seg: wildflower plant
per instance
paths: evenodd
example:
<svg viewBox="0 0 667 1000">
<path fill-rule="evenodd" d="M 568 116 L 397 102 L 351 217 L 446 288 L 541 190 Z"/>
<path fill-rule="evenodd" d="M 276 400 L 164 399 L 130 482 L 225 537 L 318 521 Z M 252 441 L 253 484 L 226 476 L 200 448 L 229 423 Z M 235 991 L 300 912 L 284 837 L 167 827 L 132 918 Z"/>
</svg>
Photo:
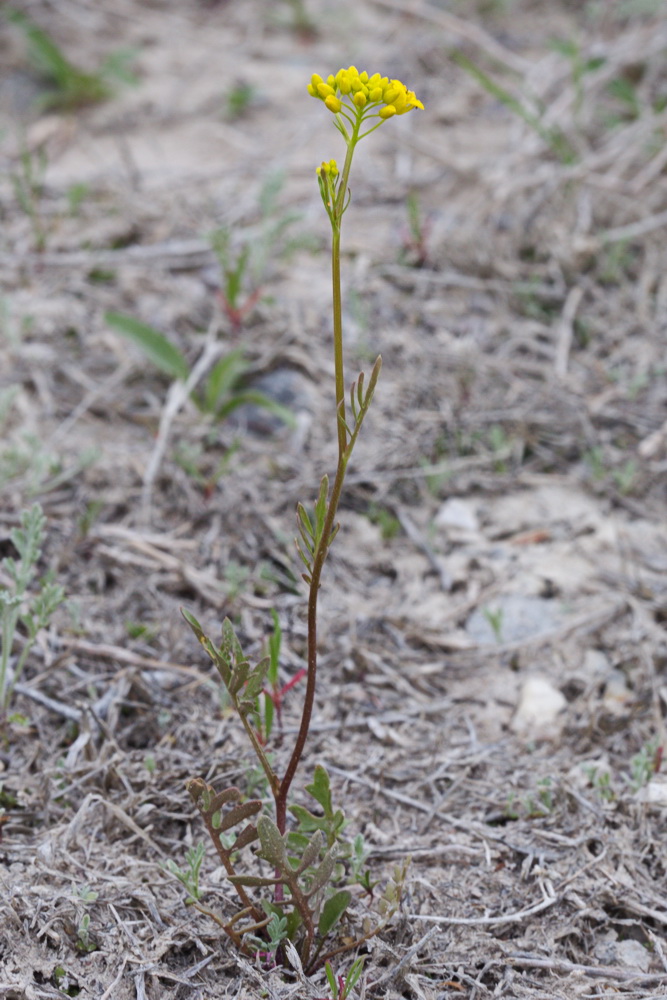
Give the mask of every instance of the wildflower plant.
<svg viewBox="0 0 667 1000">
<path fill-rule="evenodd" d="M 311 809 L 291 800 L 290 791 L 306 745 L 316 694 L 318 596 L 325 562 L 339 527 L 336 518 L 347 468 L 380 375 L 381 357 L 377 358 L 367 381 L 362 371 L 346 393 L 344 365 L 340 271 L 341 222 L 350 202 L 349 177 L 356 144 L 389 119 L 424 106 L 401 81 L 362 72 L 352 65 L 325 79 L 315 73 L 308 85 L 308 94 L 324 103 L 347 147 L 342 170 L 334 159 L 323 160 L 316 172 L 322 201 L 332 228 L 333 351 L 335 374 L 335 424 L 339 457 L 332 482 L 324 474 L 311 512 L 302 502 L 297 505 L 297 552 L 306 570 L 301 574 L 308 587 L 307 622 L 307 664 L 300 722 L 292 750 L 284 764 L 282 727 L 273 728 L 274 714 L 278 721 L 282 696 L 299 685 L 280 682 L 280 631 L 276 620 L 267 655 L 254 664 L 248 659 L 229 619 L 223 621 L 221 642 L 215 645 L 189 610 L 182 610 L 185 619 L 216 667 L 262 771 L 272 802 L 270 810 L 261 798 L 245 798 L 237 786 L 218 790 L 196 777 L 187 786 L 240 903 L 240 909 L 229 921 L 219 917 L 194 899 L 192 903 L 215 919 L 243 953 L 285 961 L 289 953 L 288 941 L 297 947 L 301 963 L 307 972 L 323 966 L 334 955 L 356 947 L 385 927 L 399 905 L 407 864 L 396 868 L 382 891 L 374 895 L 370 875 L 361 871 L 366 856 L 363 842 L 357 837 L 350 843 L 344 839 L 345 816 L 333 803 L 329 775 L 320 763 L 305 791 L 313 802 Z M 353 903 L 352 887 L 365 898 L 366 912 L 356 910 L 358 931 L 334 939 L 331 934 Z M 259 874 L 245 872 L 246 848 L 255 845 L 255 858 L 264 862 Z M 271 746 L 274 731 L 279 735 Z"/>
</svg>

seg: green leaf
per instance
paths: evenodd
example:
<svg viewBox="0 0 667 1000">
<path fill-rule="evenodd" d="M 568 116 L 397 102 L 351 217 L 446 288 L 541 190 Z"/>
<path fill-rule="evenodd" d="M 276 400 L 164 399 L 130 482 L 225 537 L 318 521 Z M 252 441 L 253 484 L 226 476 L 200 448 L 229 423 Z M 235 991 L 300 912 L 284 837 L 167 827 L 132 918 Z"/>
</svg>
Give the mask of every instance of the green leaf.
<svg viewBox="0 0 667 1000">
<path fill-rule="evenodd" d="M 330 781 L 328 773 L 322 765 L 317 765 L 314 772 L 313 782 L 309 785 L 307 785 L 305 790 L 322 806 L 325 816 L 329 819 L 333 817 L 333 811 L 331 798 Z"/>
<path fill-rule="evenodd" d="M 251 800 L 234 808 L 223 817 L 221 825 L 219 828 L 221 832 L 225 831 L 261 811 L 263 803 L 259 800 Z"/>
<path fill-rule="evenodd" d="M 244 695 L 245 697 L 254 699 L 259 696 L 263 688 L 270 662 L 269 657 L 265 657 L 259 661 L 250 674 L 247 681 Z"/>
<path fill-rule="evenodd" d="M 172 378 L 186 380 L 190 371 L 187 361 L 181 352 L 159 331 L 129 316 L 110 311 L 104 314 L 106 323 L 138 346 L 155 366 Z"/>
<path fill-rule="evenodd" d="M 238 349 L 230 352 L 219 360 L 211 370 L 206 385 L 203 400 L 203 408 L 208 413 L 214 413 L 224 398 L 232 392 L 239 379 L 249 366 L 243 356 L 242 350 Z"/>
<path fill-rule="evenodd" d="M 327 852 L 312 878 L 309 888 L 308 895 L 311 895 L 325 886 L 330 879 L 335 865 L 337 853 L 337 847 L 334 846 Z"/>
<path fill-rule="evenodd" d="M 282 879 L 247 875 L 231 875 L 227 877 L 232 884 L 247 887 L 259 887 L 275 885 L 280 883 Z"/>
<path fill-rule="evenodd" d="M 258 854 L 277 868 L 284 869 L 287 863 L 286 851 L 285 844 L 276 824 L 267 816 L 261 816 L 257 823 L 257 829 L 262 849 Z"/>
<path fill-rule="evenodd" d="M 294 815 L 298 822 L 300 832 L 311 832 L 319 829 L 326 831 L 328 824 L 326 817 L 317 817 L 304 807 L 297 805 L 293 805 L 289 807 L 289 811 Z"/>
<path fill-rule="evenodd" d="M 322 937 L 326 936 L 339 920 L 349 905 L 352 899 L 352 894 L 347 890 L 340 890 L 328 899 L 327 899 L 322 908 L 318 926 L 319 933 Z"/>
<path fill-rule="evenodd" d="M 251 404 L 265 409 L 281 419 L 285 425 L 292 429 L 296 428 L 296 419 L 293 413 L 289 408 L 267 396 L 258 390 L 249 389 L 237 392 L 216 410 L 216 417 L 221 420 L 241 406 Z"/>
<path fill-rule="evenodd" d="M 321 830 L 317 830 L 306 847 L 296 869 L 296 873 L 300 874 L 313 865 L 319 857 L 323 844 L 324 838 Z"/>
<path fill-rule="evenodd" d="M 318 542 L 321 537 L 327 510 L 327 501 L 329 485 L 328 477 L 325 473 L 321 481 L 318 499 L 315 506 L 316 530 L 316 539 Z"/>
<path fill-rule="evenodd" d="M 257 840 L 258 838 L 256 827 L 251 824 L 248 824 L 237 837 L 232 848 L 234 851 L 239 850 Z"/>
</svg>

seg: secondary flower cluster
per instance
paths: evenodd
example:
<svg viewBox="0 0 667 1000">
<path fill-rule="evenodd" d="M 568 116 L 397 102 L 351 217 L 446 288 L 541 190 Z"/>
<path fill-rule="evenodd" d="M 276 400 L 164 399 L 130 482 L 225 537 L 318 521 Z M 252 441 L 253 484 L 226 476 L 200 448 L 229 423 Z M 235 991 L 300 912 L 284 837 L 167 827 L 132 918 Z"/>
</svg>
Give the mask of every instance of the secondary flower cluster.
<svg viewBox="0 0 667 1000">
<path fill-rule="evenodd" d="M 355 112 L 378 109 L 379 118 L 384 119 L 418 108 L 423 110 L 424 104 L 399 80 L 382 77 L 377 73 L 371 76 L 365 71 L 360 73 L 355 66 L 339 69 L 335 76 L 331 74 L 326 80 L 314 73 L 307 88 L 310 95 L 323 101 L 325 105 L 334 115 L 346 109 Z"/>
</svg>

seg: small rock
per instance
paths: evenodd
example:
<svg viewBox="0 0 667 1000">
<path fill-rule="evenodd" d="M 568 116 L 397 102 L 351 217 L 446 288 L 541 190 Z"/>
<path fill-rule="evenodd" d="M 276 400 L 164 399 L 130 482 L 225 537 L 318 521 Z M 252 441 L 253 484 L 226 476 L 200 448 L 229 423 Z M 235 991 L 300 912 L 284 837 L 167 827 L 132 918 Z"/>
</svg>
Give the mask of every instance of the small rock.
<svg viewBox="0 0 667 1000">
<path fill-rule="evenodd" d="M 555 600 L 520 594 L 500 594 L 486 606 L 477 608 L 470 616 L 466 624 L 466 629 L 472 638 L 480 643 L 510 643 L 532 638 L 555 628 L 563 622 L 564 616 L 561 603 Z"/>
<path fill-rule="evenodd" d="M 638 941 L 631 939 L 627 939 L 616 943 L 616 960 L 619 965 L 640 971 L 644 973 L 649 971 L 651 963 L 651 955 Z"/>
<path fill-rule="evenodd" d="M 637 801 L 650 805 L 661 807 L 667 806 L 667 777 L 659 777 L 652 780 L 637 792 L 635 797 Z"/>
<path fill-rule="evenodd" d="M 435 524 L 439 527 L 467 533 L 477 534 L 479 530 L 479 523 L 475 509 L 470 502 L 456 497 L 451 497 L 443 503 L 435 517 Z"/>
<path fill-rule="evenodd" d="M 602 699 L 605 710 L 611 714 L 623 716 L 627 714 L 627 707 L 632 698 L 632 694 L 628 686 L 625 674 L 619 670 L 611 670 L 608 675 L 605 685 L 604 694 Z"/>
<path fill-rule="evenodd" d="M 518 706 L 510 726 L 516 734 L 539 736 L 545 738 L 551 738 L 559 734 L 564 720 L 558 718 L 566 707 L 566 700 L 562 693 L 544 677 L 536 676 L 527 679 L 521 689 Z"/>
</svg>

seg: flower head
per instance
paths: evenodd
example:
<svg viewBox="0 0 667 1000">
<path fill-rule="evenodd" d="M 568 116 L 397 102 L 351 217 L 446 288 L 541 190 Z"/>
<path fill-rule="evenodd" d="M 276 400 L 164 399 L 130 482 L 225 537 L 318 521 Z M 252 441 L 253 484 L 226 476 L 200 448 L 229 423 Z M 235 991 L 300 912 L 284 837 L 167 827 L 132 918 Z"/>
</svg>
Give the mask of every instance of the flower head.
<svg viewBox="0 0 667 1000">
<path fill-rule="evenodd" d="M 424 109 L 423 103 L 400 80 L 381 77 L 377 72 L 371 76 L 365 71 L 361 72 L 353 65 L 346 69 L 342 67 L 335 75 L 331 75 L 325 80 L 317 74 L 313 74 L 307 88 L 310 95 L 322 101 L 333 114 L 343 114 L 354 122 L 361 118 L 378 117 L 382 120 L 417 109 Z"/>
</svg>

